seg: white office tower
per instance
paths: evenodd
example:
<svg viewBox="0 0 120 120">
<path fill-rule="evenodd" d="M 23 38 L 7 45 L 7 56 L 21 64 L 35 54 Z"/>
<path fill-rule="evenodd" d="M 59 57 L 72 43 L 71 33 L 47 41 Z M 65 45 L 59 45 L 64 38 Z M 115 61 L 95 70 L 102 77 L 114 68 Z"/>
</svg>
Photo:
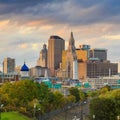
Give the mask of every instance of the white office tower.
<svg viewBox="0 0 120 120">
<path fill-rule="evenodd" d="M 49 70 L 45 69 L 45 73 L 44 77 L 46 77 L 47 79 L 48 75 L 48 71 Z"/>
<path fill-rule="evenodd" d="M 111 69 L 109 67 L 109 78 L 111 75 Z"/>
<path fill-rule="evenodd" d="M 118 63 L 118 74 L 120 74 L 120 60 Z"/>
<path fill-rule="evenodd" d="M 77 60 L 74 60 L 73 63 L 73 79 L 78 79 L 78 64 Z"/>
</svg>

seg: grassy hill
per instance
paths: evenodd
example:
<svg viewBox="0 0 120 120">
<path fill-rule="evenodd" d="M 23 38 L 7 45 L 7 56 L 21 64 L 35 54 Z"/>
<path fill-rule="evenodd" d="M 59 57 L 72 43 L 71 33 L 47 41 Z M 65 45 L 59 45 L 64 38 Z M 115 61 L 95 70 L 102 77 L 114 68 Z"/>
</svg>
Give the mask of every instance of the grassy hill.
<svg viewBox="0 0 120 120">
<path fill-rule="evenodd" d="M 17 112 L 3 112 L 5 113 L 1 113 L 1 120 L 33 120 Z"/>
</svg>

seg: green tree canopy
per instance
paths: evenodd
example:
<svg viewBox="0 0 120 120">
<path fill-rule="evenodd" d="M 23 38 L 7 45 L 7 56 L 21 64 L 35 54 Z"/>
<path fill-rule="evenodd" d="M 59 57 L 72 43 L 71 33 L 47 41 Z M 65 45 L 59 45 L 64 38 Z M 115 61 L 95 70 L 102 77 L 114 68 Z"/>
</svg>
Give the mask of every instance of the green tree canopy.
<svg viewBox="0 0 120 120">
<path fill-rule="evenodd" d="M 110 100 L 112 99 L 99 98 L 95 98 L 97 99 L 93 99 L 90 104 L 90 120 L 93 120 L 93 115 L 95 115 L 95 120 L 115 120 L 117 115 L 116 110 L 115 104 L 114 101 Z"/>
<path fill-rule="evenodd" d="M 80 99 L 80 94 L 78 88 L 74 87 L 73 87 L 69 89 L 70 94 L 74 96 L 75 96 L 76 101 L 77 103 Z"/>
</svg>

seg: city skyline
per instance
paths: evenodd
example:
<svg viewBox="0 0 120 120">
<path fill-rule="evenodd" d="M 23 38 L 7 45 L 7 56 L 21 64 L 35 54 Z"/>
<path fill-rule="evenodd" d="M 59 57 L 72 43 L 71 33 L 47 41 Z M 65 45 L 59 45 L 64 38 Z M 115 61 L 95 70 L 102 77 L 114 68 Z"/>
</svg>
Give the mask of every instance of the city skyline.
<svg viewBox="0 0 120 120">
<path fill-rule="evenodd" d="M 70 37 L 70 32 L 73 31 L 75 40 L 76 48 L 80 44 L 86 44 L 91 45 L 92 48 L 104 48 L 108 49 L 108 59 L 114 62 L 118 62 L 120 59 L 119 51 L 120 39 L 120 6 L 119 8 L 120 1 L 110 0 L 101 0 L 103 1 L 95 0 L 66 0 L 51 0 L 53 1 L 45 0 L 5 0 L 0 2 L 0 37 L 1 41 L 0 46 L 0 62 L 3 62 L 3 59 L 7 57 L 11 57 L 16 59 L 16 65 L 24 65 L 24 59 L 29 66 L 35 66 L 38 58 L 40 50 L 41 50 L 44 43 L 48 43 L 49 36 L 53 35 L 57 35 L 63 38 L 66 44 L 66 49 L 68 45 L 68 41 Z"/>
</svg>

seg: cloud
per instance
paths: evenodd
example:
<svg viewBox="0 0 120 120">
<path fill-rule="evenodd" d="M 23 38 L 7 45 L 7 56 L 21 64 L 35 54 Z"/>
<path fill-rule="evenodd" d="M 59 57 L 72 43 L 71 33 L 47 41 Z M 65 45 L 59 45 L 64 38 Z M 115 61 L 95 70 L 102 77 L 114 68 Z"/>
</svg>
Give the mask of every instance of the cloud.
<svg viewBox="0 0 120 120">
<path fill-rule="evenodd" d="M 119 8 L 120 1 L 118 0 L 61 0 L 51 0 L 53 1 L 47 0 L 0 0 L 0 41 L 2 41 L 0 47 L 0 54 L 1 52 L 0 60 L 7 56 L 13 56 L 19 61 L 23 59 L 23 63 L 25 58 L 29 60 L 33 56 L 38 57 L 40 49 L 41 49 L 43 44 L 48 42 L 49 35 L 58 35 L 63 38 L 66 42 L 66 49 L 68 44 L 67 43 L 70 37 L 70 32 L 73 31 L 76 44 L 77 48 L 79 44 L 88 44 L 92 47 L 105 48 L 112 50 L 112 53 L 115 54 L 114 52 L 120 48 L 116 44 L 120 44 L 119 40 L 120 36 L 120 23 L 119 25 L 120 17 L 120 6 Z M 115 59 L 119 55 L 116 54 Z M 113 56 L 110 53 L 109 56 Z"/>
<path fill-rule="evenodd" d="M 88 1 L 90 0 L 64 0 L 60 1 L 56 0 L 51 1 L 45 0 L 29 0 L 31 1 L 26 0 L 23 2 L 24 1 L 12 0 L 10 3 L 10 0 L 9 0 L 5 2 L 3 1 L 1 2 L 0 13 L 3 15 L 7 14 L 6 19 L 8 15 L 11 20 L 12 21 L 16 21 L 19 23 L 23 24 L 27 22 L 27 21 L 31 21 L 31 22 L 36 20 L 39 21 L 45 21 L 45 23 L 58 24 L 68 24 L 71 26 L 78 25 L 82 25 L 98 23 L 119 23 L 120 19 L 120 6 L 119 8 L 120 1 L 116 0 L 101 0 L 103 1 L 94 0 Z M 20 19 L 21 17 L 21 16 L 25 19 Z M 10 16 L 11 14 L 11 18 Z"/>
<path fill-rule="evenodd" d="M 19 44 L 20 49 L 27 49 L 28 45 L 29 44 L 24 43 L 20 45 Z"/>
<path fill-rule="evenodd" d="M 114 41 L 116 40 L 116 42 L 118 41 L 119 42 L 120 41 L 120 34 L 119 35 L 105 35 L 105 36 L 103 36 L 103 38 Z M 118 40 L 119 40 L 119 41 Z"/>
<path fill-rule="evenodd" d="M 10 20 L 3 20 L 1 21 L 0 22 L 0 28 L 5 26 L 8 25 L 9 21 Z"/>
</svg>

